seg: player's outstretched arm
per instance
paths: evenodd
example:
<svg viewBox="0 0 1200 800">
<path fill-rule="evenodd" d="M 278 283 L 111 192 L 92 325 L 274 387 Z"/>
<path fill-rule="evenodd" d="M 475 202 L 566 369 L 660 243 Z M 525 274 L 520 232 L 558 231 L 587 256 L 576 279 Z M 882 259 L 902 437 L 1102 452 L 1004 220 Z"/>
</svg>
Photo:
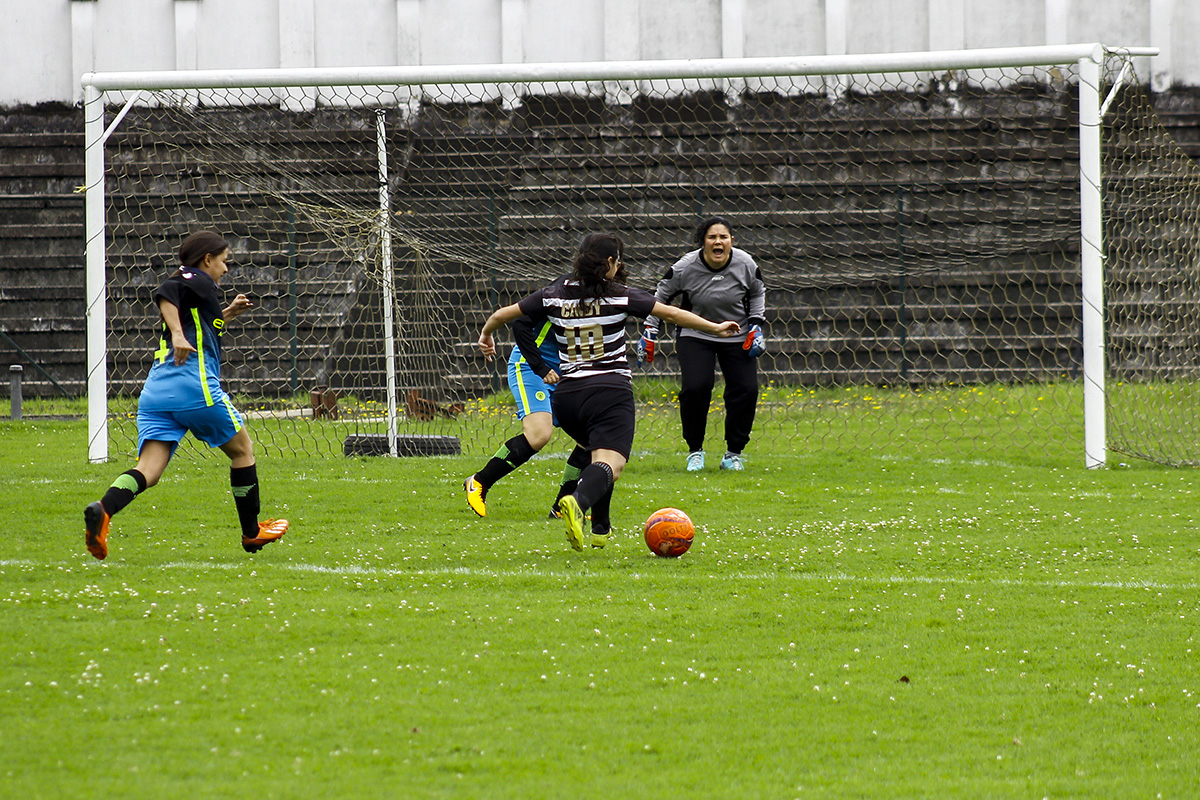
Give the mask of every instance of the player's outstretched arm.
<svg viewBox="0 0 1200 800">
<path fill-rule="evenodd" d="M 677 307 L 656 302 L 651 315 L 679 325 L 723 337 L 733 336 L 740 332 L 740 326 L 736 321 L 713 322 L 691 312 Z"/>
<path fill-rule="evenodd" d="M 492 334 L 502 326 L 510 323 L 522 315 L 520 308 L 516 303 L 498 309 L 491 314 L 485 322 L 478 339 L 477 344 L 483 354 L 486 358 L 491 359 L 496 353 L 495 343 Z"/>
</svg>

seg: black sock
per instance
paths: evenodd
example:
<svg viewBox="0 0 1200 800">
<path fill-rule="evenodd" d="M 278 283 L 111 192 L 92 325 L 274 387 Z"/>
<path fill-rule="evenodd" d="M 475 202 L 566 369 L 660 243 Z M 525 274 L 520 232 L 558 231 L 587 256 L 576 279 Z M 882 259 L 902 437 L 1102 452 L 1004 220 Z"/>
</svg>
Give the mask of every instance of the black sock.
<svg viewBox="0 0 1200 800">
<path fill-rule="evenodd" d="M 606 462 L 594 462 L 583 470 L 576 488 L 574 495 L 581 508 L 585 511 L 609 494 L 614 482 L 612 469 Z"/>
<path fill-rule="evenodd" d="M 230 484 L 243 536 L 253 538 L 257 537 L 258 531 L 258 517 L 260 510 L 260 500 L 256 469 L 256 465 L 230 469 Z"/>
<path fill-rule="evenodd" d="M 598 500 L 591 506 L 591 529 L 593 533 L 606 534 L 611 530 L 610 507 L 613 491 L 613 487 L 611 484 L 608 491 Z"/>
<path fill-rule="evenodd" d="M 485 487 L 489 487 L 516 469 L 527 461 L 537 452 L 529 443 L 523 433 L 507 441 L 475 476 L 476 481 Z"/>
<path fill-rule="evenodd" d="M 119 475 L 100 500 L 105 511 L 110 517 L 115 515 L 135 499 L 135 497 L 146 489 L 147 485 L 146 477 L 136 469 L 131 469 Z"/>
</svg>

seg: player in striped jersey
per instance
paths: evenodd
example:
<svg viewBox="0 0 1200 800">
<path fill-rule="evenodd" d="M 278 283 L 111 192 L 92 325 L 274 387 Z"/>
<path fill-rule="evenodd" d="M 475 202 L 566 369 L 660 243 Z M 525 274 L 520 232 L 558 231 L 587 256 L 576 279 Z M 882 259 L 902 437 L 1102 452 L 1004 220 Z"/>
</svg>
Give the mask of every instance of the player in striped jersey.
<svg viewBox="0 0 1200 800">
<path fill-rule="evenodd" d="M 512 305 L 498 309 L 487 319 L 477 342 L 485 357 L 495 353 L 494 331 L 524 315 L 536 321 L 549 320 L 559 349 L 560 375 L 552 401 L 560 427 L 591 455 L 590 463 L 582 472 L 575 490 L 561 499 L 560 508 L 571 547 L 582 551 L 585 513 L 591 509 L 592 547 L 604 547 L 611 530 L 610 509 L 613 485 L 630 457 L 635 429 L 634 406 L 625 330 L 627 317 L 642 319 L 650 315 L 725 338 L 741 331 L 737 321 L 712 322 L 683 309 L 658 303 L 650 292 L 625 285 L 622 239 L 611 233 L 592 233 L 583 238 L 569 276 L 561 278 Z"/>
<path fill-rule="evenodd" d="M 487 516 L 486 500 L 488 492 L 495 483 L 518 468 L 548 444 L 556 426 L 551 404 L 559 367 L 558 347 L 548 320 L 535 327 L 529 317 L 519 317 L 511 326 L 515 342 L 508 363 L 508 385 L 517 405 L 517 415 L 522 424 L 522 432 L 506 441 L 481 470 L 466 478 L 464 484 L 468 506 L 481 517 Z M 588 453 L 577 446 L 568 458 L 559 492 L 550 510 L 550 518 L 559 518 L 558 503 L 562 497 L 574 490 L 581 471 L 589 464 Z"/>
<path fill-rule="evenodd" d="M 219 447 L 231 458 L 230 483 L 242 533 L 242 548 L 253 553 L 284 535 L 288 528 L 288 520 L 258 521 L 259 491 L 253 445 L 239 412 L 233 407 L 220 382 L 221 340 L 226 322 L 254 307 L 245 294 L 239 294 L 223 309 L 218 284 L 229 268 L 230 247 L 219 234 L 203 230 L 186 237 L 178 250 L 181 267 L 156 290 L 154 297 L 162 323 L 157 352 L 138 400 L 138 460 L 136 466 L 118 477 L 100 500 L 88 504 L 84 510 L 86 547 L 97 560 L 106 558 L 110 519 L 142 492 L 158 482 L 177 446 L 188 431 L 211 447 Z"/>
</svg>

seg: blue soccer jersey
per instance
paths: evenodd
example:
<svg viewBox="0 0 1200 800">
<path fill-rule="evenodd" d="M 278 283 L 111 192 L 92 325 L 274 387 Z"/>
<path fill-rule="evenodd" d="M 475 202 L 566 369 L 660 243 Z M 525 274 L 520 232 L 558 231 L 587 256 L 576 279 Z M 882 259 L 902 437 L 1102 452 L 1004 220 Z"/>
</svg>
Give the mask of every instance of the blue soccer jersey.
<svg viewBox="0 0 1200 800">
<path fill-rule="evenodd" d="M 214 280 L 204 272 L 184 268 L 168 278 L 154 293 L 155 303 L 165 300 L 178 308 L 184 335 L 195 349 L 181 366 L 175 364 L 171 334 L 163 323 L 154 360 L 139 400 L 139 407 L 179 410 L 212 406 L 226 399 L 220 383 L 221 350 L 220 341 L 225 326 L 219 290 Z"/>
<path fill-rule="evenodd" d="M 517 342 L 510 355 L 509 364 L 528 363 L 534 373 L 542 377 L 551 370 L 558 372 L 560 368 L 559 354 L 557 341 L 552 334 L 552 326 L 549 320 L 544 320 L 536 328 L 531 321 L 526 323 L 527 318 L 520 318 L 511 325 Z"/>
</svg>

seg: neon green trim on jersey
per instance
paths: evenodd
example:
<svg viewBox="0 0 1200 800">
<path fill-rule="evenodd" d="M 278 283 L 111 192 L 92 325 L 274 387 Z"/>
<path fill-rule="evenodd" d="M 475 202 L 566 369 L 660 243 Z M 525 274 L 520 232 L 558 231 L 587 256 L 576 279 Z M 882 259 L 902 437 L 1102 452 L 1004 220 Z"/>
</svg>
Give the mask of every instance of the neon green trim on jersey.
<svg viewBox="0 0 1200 800">
<path fill-rule="evenodd" d="M 552 330 L 552 324 L 548 321 L 543 324 L 542 329 L 535 338 L 535 344 L 540 348 L 549 332 Z M 518 358 L 517 365 L 521 364 L 528 363 L 523 353 L 521 353 Z M 528 407 L 526 403 L 526 411 L 528 411 Z"/>
<path fill-rule="evenodd" d="M 524 414 L 530 414 L 531 410 L 522 371 L 519 369 L 516 370 L 517 379 L 517 383 L 521 406 Z M 535 339 L 536 345 L 540 348 L 552 328 L 551 322 L 546 321 Z M 528 362 L 522 353 L 517 362 L 518 366 Z"/>
<path fill-rule="evenodd" d="M 154 353 L 154 358 L 157 363 L 164 363 L 169 352 L 166 338 L 160 335 L 159 348 Z"/>
<path fill-rule="evenodd" d="M 202 326 L 199 313 L 199 309 L 194 308 L 190 310 L 195 325 L 196 337 L 196 345 L 198 360 L 199 376 L 207 406 L 211 407 L 214 403 L 210 390 L 207 383 L 207 377 Z"/>
<path fill-rule="evenodd" d="M 236 431 L 240 432 L 242 428 L 242 424 L 239 421 L 238 417 L 232 404 L 227 396 L 223 398 L 223 403 Z"/>
</svg>

